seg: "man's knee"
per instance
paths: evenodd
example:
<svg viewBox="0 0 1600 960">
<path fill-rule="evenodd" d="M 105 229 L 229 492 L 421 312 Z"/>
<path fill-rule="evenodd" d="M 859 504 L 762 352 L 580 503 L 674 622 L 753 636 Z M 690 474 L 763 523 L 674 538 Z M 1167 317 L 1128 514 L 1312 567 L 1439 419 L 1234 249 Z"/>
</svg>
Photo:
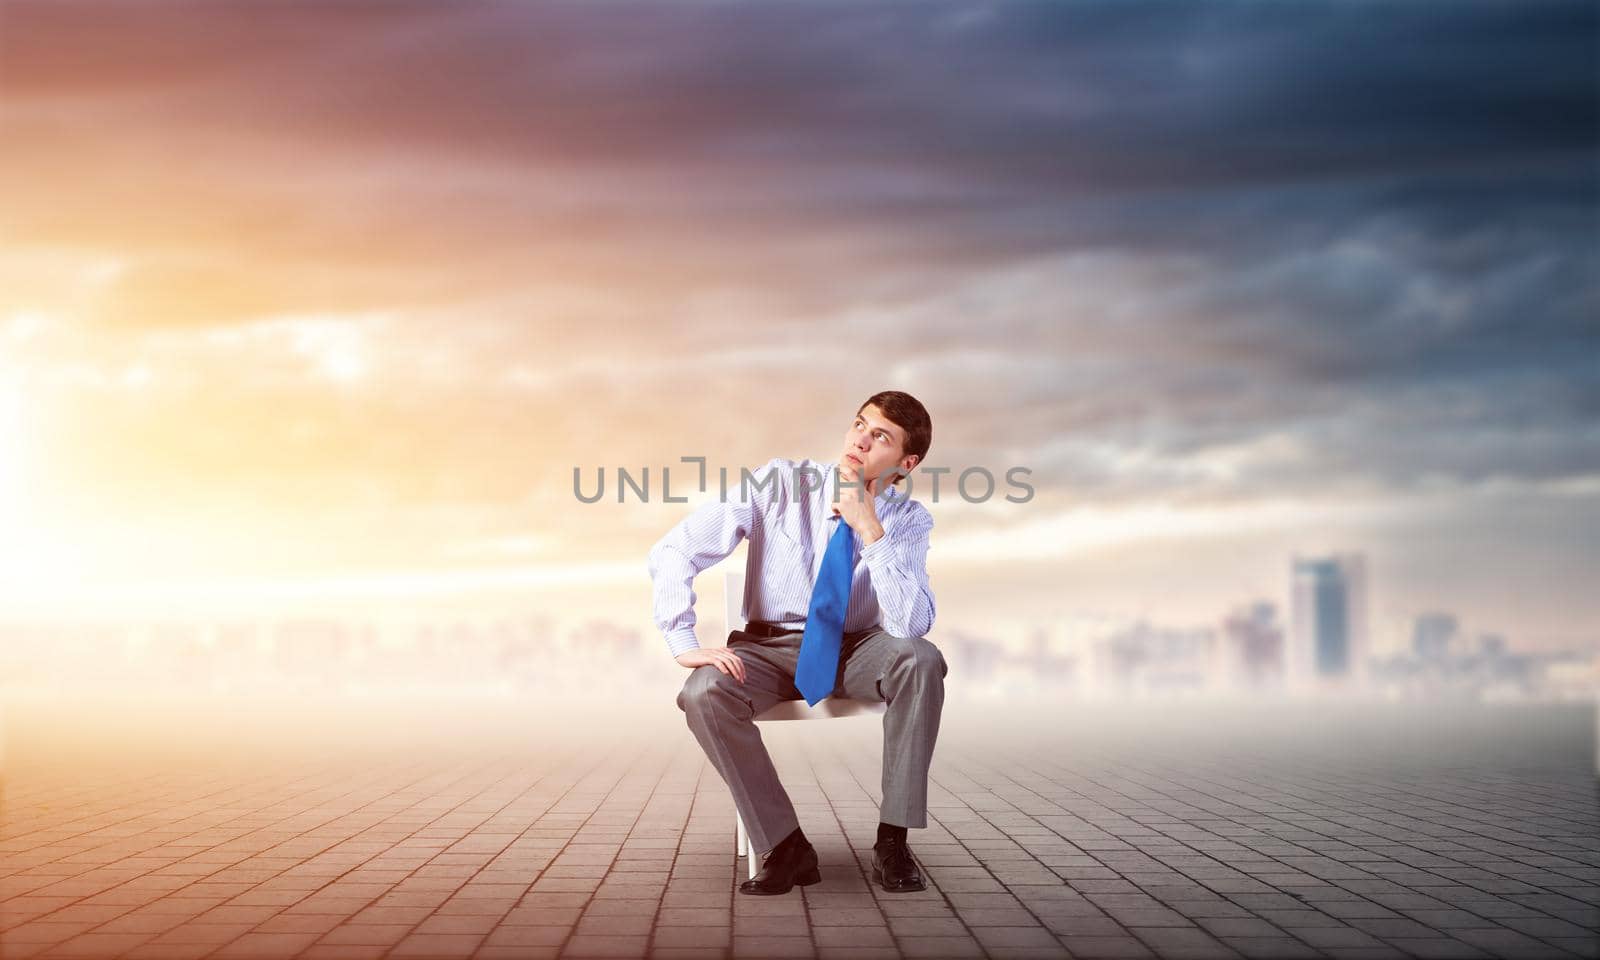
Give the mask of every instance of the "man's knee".
<svg viewBox="0 0 1600 960">
<path fill-rule="evenodd" d="M 703 712 L 711 706 L 714 700 L 722 691 L 722 681 L 726 676 L 714 666 L 706 665 L 691 670 L 677 698 L 677 705 L 686 713 Z"/>
<path fill-rule="evenodd" d="M 896 636 L 893 640 L 894 658 L 894 669 L 904 671 L 921 680 L 942 682 L 948 671 L 947 664 L 937 646 L 923 637 L 900 638 Z"/>
</svg>

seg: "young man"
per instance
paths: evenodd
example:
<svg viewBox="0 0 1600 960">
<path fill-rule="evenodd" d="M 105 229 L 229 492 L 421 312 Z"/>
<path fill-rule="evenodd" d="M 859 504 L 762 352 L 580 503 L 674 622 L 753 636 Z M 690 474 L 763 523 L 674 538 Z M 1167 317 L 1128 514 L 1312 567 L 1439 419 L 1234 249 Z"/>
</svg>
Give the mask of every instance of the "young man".
<svg viewBox="0 0 1600 960">
<path fill-rule="evenodd" d="M 885 702 L 881 820 L 874 849 L 873 879 L 889 892 L 926 888 L 906 841 L 907 827 L 925 828 L 928 772 L 942 710 L 945 661 L 926 637 L 936 614 L 925 565 L 932 519 L 925 507 L 898 489 L 899 480 L 924 459 L 931 441 L 931 421 L 923 405 L 906 393 L 887 391 L 873 395 L 856 411 L 837 462 L 772 460 L 721 501 L 702 505 L 655 544 L 649 555 L 656 619 L 677 662 L 692 670 L 678 698 L 690 728 L 731 790 L 753 848 L 766 854 L 759 875 L 741 884 L 740 893 L 769 896 L 820 881 L 817 856 L 804 834 L 752 719 L 781 700 L 805 699 L 812 704 L 829 695 Z M 726 646 L 700 647 L 695 632 L 693 577 L 730 554 L 745 538 L 749 540 L 742 630 L 732 630 Z"/>
</svg>

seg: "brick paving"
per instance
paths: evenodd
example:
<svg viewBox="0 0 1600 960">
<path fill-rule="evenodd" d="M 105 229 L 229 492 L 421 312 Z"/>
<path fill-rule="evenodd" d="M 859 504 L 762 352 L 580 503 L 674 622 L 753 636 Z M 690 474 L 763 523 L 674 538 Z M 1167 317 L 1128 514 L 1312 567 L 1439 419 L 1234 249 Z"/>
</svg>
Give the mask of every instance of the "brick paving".
<svg viewBox="0 0 1600 960">
<path fill-rule="evenodd" d="M 1600 957 L 1600 812 L 1596 800 L 1593 708 L 1470 709 L 1448 722 L 1423 711 L 1223 712 L 1167 707 L 1152 712 L 952 705 L 936 758 L 930 827 L 911 836 L 932 885 L 924 894 L 886 895 L 869 883 L 879 759 L 876 719 L 767 726 L 764 732 L 823 864 L 823 883 L 774 899 L 737 896 L 731 801 L 673 709 L 639 708 L 604 715 L 466 708 L 436 703 L 372 718 L 360 736 L 327 717 L 225 722 L 203 713 L 140 729 L 112 708 L 73 724 L 64 708 L 11 708 L 0 851 L 0 954 L 5 957 L 256 958 L 826 957 L 1339 958 Z"/>
</svg>

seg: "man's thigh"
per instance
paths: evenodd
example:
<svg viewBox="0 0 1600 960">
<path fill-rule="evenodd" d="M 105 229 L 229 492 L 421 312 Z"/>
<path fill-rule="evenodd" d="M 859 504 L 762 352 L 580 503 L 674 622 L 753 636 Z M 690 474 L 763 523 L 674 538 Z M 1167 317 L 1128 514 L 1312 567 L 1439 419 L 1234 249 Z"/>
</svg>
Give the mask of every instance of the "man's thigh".
<svg viewBox="0 0 1600 960">
<path fill-rule="evenodd" d="M 852 699 L 883 702 L 886 698 L 879 683 L 899 659 L 915 655 L 919 647 L 925 646 L 936 649 L 926 638 L 903 638 L 880 629 L 853 638 L 847 637 L 841 651 L 842 675 L 837 693 Z"/>
<path fill-rule="evenodd" d="M 742 684 L 734 677 L 721 676 L 714 679 L 751 704 L 754 714 L 758 714 L 780 701 L 803 699 L 794 682 L 798 651 L 799 637 L 761 638 L 734 630 L 729 636 L 727 646 L 745 665 L 746 680 Z M 696 669 L 715 671 L 715 667 L 705 666 Z"/>
</svg>

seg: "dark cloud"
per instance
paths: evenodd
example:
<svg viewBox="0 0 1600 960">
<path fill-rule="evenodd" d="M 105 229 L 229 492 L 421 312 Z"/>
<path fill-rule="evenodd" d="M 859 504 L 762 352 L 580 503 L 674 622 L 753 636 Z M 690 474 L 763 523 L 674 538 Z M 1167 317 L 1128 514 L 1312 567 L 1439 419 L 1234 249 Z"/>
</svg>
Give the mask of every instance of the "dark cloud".
<svg viewBox="0 0 1600 960">
<path fill-rule="evenodd" d="M 1346 481 L 1408 484 L 1442 473 L 1470 483 L 1500 475 L 1544 478 L 1600 471 L 1593 420 L 1600 403 L 1600 252 L 1597 248 L 1597 7 L 1555 0 L 1487 3 L 511 4 L 7 4 L 0 74 L 17 238 L 58 244 L 108 202 L 148 201 L 146 215 L 101 226 L 108 241 L 144 240 L 182 257 L 134 269 L 124 286 L 143 322 L 231 322 L 284 310 L 459 306 L 500 329 L 477 358 L 554 364 L 603 353 L 626 370 L 587 396 L 582 416 L 617 425 L 675 381 L 654 356 L 787 343 L 804 364 L 832 345 L 849 354 L 831 381 L 851 390 L 895 369 L 940 411 L 939 455 L 988 462 L 1040 450 L 1040 470 L 1111 493 L 1172 489 L 1217 497 Z M 1235 477 L 1201 475 L 1183 465 L 1278 433 L 1297 437 L 1299 451 Z M 555 283 L 594 291 L 622 285 L 651 305 L 552 315 L 533 305 Z M 701 423 L 738 403 L 742 388 L 718 382 L 697 395 Z M 759 398 L 744 412 L 794 416 L 793 400 Z M 254 256 L 269 258 L 281 282 L 244 275 Z M 174 312 L 175 290 L 208 289 Z M 737 357 L 708 372 L 749 370 Z"/>
<path fill-rule="evenodd" d="M 695 211 L 760 221 L 845 218 L 900 231 L 961 224 L 964 236 L 1018 243 L 1105 242 L 1112 227 L 1058 205 L 1119 192 L 1197 194 L 1243 187 L 1256 195 L 1282 186 L 1470 170 L 1503 176 L 1563 157 L 1574 174 L 1595 143 L 1594 10 L 1584 3 L 1472 4 L 999 4 L 974 15 L 971 5 L 643 4 L 342 5 L 322 11 L 280 4 L 10 4 L 5 79 L 13 97 L 96 113 L 111 111 L 181 129 L 298 139 L 323 147 L 381 149 L 525 170 L 534 179 L 551 165 L 594 164 L 616 179 L 614 198 L 639 217 Z M 676 179 L 679 189 L 620 176 L 653 172 Z"/>
</svg>

